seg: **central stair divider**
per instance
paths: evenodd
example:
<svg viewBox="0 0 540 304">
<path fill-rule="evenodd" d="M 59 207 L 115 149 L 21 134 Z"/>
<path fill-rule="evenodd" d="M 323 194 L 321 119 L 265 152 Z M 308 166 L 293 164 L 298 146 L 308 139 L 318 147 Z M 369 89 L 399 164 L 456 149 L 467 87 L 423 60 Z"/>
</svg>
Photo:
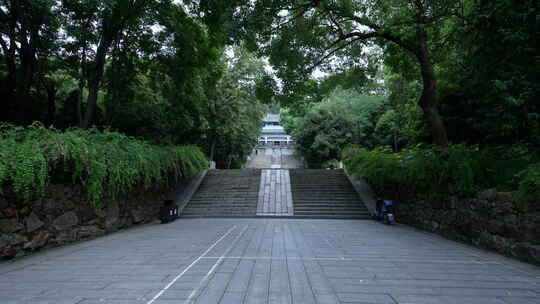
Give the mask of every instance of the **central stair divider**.
<svg viewBox="0 0 540 304">
<path fill-rule="evenodd" d="M 259 192 L 257 212 L 257 216 L 293 216 L 294 214 L 292 197 L 289 173 L 289 170 L 275 169 L 266 170 L 262 170 L 261 182 Z"/>
</svg>

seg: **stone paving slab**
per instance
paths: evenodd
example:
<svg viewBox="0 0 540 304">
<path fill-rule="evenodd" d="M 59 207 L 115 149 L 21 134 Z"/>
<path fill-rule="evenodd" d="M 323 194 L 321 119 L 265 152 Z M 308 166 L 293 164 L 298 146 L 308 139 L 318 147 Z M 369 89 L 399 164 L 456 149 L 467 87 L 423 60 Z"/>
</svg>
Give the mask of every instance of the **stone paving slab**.
<svg viewBox="0 0 540 304">
<path fill-rule="evenodd" d="M 259 190 L 257 209 L 257 216 L 293 216 L 294 214 L 291 186 L 289 172 L 289 170 L 261 170 L 261 180 Z"/>
<path fill-rule="evenodd" d="M 318 303 L 408 303 L 475 304 L 492 303 L 505 304 L 540 303 L 540 267 L 526 264 L 401 225 L 387 226 L 376 222 L 361 220 L 309 220 L 276 218 L 242 219 L 182 219 L 166 225 L 153 224 L 131 229 L 86 242 L 50 250 L 12 262 L 0 263 L 0 304 L 34 303 L 85 304 L 108 303 L 112 304 L 233 303 Z"/>
<path fill-rule="evenodd" d="M 254 153 L 250 155 L 249 159 L 246 163 L 246 168 L 273 168 L 277 169 L 281 168 L 285 169 L 286 168 L 291 169 L 300 168 L 304 168 L 304 162 L 302 158 L 296 153 L 294 149 L 288 148 L 265 148 L 267 149 L 261 150 L 257 153 Z"/>
</svg>

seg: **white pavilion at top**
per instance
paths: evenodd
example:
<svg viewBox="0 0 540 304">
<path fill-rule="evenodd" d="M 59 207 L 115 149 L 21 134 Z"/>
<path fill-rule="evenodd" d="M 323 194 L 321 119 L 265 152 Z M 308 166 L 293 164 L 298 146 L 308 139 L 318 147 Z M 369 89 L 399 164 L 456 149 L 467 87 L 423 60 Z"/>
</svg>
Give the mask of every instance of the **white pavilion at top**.
<svg viewBox="0 0 540 304">
<path fill-rule="evenodd" d="M 259 141 L 259 147 L 291 147 L 294 143 L 293 139 L 288 135 L 286 133 L 284 129 L 280 124 L 280 114 L 267 114 L 263 121 L 264 123 Z"/>
</svg>

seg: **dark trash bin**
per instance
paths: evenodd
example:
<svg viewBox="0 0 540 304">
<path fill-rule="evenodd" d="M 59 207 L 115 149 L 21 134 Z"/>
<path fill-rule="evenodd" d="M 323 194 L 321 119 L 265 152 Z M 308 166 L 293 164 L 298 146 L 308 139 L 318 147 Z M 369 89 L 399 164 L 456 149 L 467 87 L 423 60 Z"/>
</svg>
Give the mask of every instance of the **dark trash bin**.
<svg viewBox="0 0 540 304">
<path fill-rule="evenodd" d="M 178 207 L 174 202 L 173 200 L 165 200 L 163 205 L 160 209 L 160 219 L 162 224 L 174 221 L 179 216 L 178 211 Z"/>
</svg>

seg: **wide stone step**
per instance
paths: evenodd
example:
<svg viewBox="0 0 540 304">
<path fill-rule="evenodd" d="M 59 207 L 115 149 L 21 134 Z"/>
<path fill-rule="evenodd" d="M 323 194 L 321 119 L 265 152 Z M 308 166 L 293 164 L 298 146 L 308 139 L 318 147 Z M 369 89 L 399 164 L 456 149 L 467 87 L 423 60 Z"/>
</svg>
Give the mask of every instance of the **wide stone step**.
<svg viewBox="0 0 540 304">
<path fill-rule="evenodd" d="M 307 214 L 368 214 L 368 212 L 360 209 L 328 209 L 324 210 L 308 209 L 295 209 L 295 213 L 296 215 Z"/>
<path fill-rule="evenodd" d="M 314 201 L 321 200 L 333 199 L 340 200 L 360 201 L 357 196 L 352 194 L 344 195 L 312 195 L 303 194 L 299 195 L 295 195 L 296 200 L 294 201 L 305 201 L 316 200 Z"/>
<path fill-rule="evenodd" d="M 365 219 L 369 218 L 369 213 L 365 206 L 361 201 L 348 179 L 342 170 L 290 170 L 291 182 L 291 188 L 293 197 L 295 217 L 306 218 L 324 218 L 329 219 L 346 218 Z"/>
<path fill-rule="evenodd" d="M 215 205 L 207 204 L 205 205 L 197 205 L 189 206 L 191 207 L 185 209 L 186 211 L 195 210 L 217 209 L 224 209 L 222 210 L 229 209 L 257 209 L 252 204 L 248 205 L 240 204 L 233 204 Z"/>
<path fill-rule="evenodd" d="M 190 201 L 195 202 L 199 201 L 206 202 L 227 201 L 251 201 L 254 199 L 251 197 L 214 197 L 196 197 L 198 198 L 194 198 Z"/>
<path fill-rule="evenodd" d="M 328 217 L 335 216 L 352 217 L 365 218 L 367 219 L 370 218 L 369 214 L 365 213 L 351 212 L 334 212 L 328 211 L 323 213 L 321 212 L 297 212 L 293 215 L 296 217 L 311 217 L 311 216 L 315 217 L 319 217 L 328 216 Z"/>
<path fill-rule="evenodd" d="M 315 208 L 330 207 L 328 208 L 335 207 L 355 207 L 362 208 L 366 207 L 364 206 L 360 203 L 305 203 L 301 204 L 295 204 L 295 208 Z"/>
<path fill-rule="evenodd" d="M 257 197 L 257 193 L 244 193 L 246 194 L 242 194 L 226 195 L 228 194 L 222 195 L 197 195 L 192 198 L 194 199 L 208 199 L 213 200 L 217 199 L 230 198 L 244 198 Z"/>
<path fill-rule="evenodd" d="M 338 213 L 351 214 L 365 214 L 369 213 L 367 212 L 363 209 L 357 208 L 358 209 L 350 208 L 320 208 L 322 209 L 316 208 L 312 208 L 306 209 L 302 208 L 298 208 L 296 209 L 295 210 L 295 214 L 334 214 Z"/>
<path fill-rule="evenodd" d="M 256 210 L 249 208 L 251 209 L 246 209 L 240 208 L 236 209 L 220 208 L 209 208 L 211 209 L 189 210 L 182 214 L 185 214 L 183 215 L 196 214 L 200 214 L 221 213 L 226 213 L 245 214 L 246 216 L 251 215 L 255 215 Z"/>
<path fill-rule="evenodd" d="M 255 217 L 258 198 L 258 189 L 260 182 L 261 171 L 254 169 L 240 169 L 238 170 L 213 170 L 209 171 L 197 192 L 184 209 L 181 217 Z"/>
<path fill-rule="evenodd" d="M 255 214 L 251 215 L 252 214 L 233 214 L 213 213 L 206 213 L 204 214 L 183 214 L 182 217 L 185 218 L 251 218 L 255 216 Z"/>
<path fill-rule="evenodd" d="M 295 207 L 313 207 L 334 206 L 342 206 L 355 207 L 355 206 L 363 208 L 366 207 L 360 202 L 348 202 L 344 201 L 344 202 L 339 201 L 335 202 L 329 201 L 327 202 L 309 202 L 295 203 Z"/>
<path fill-rule="evenodd" d="M 322 187 L 312 186 L 314 187 L 305 188 L 291 187 L 291 189 L 296 191 L 299 192 L 307 192 L 305 193 L 317 192 L 321 193 L 334 192 L 353 193 L 354 189 L 355 188 L 349 187 L 339 187 L 341 188 L 335 187 Z"/>
<path fill-rule="evenodd" d="M 241 210 L 248 209 L 257 209 L 250 205 L 192 205 L 194 206 L 189 206 L 191 207 L 185 211 L 191 211 L 207 210 L 214 209 L 221 209 L 226 210 L 233 209 L 238 210 L 243 209 Z"/>
<path fill-rule="evenodd" d="M 194 212 L 186 213 L 185 212 L 182 216 L 198 216 L 202 217 L 205 216 L 209 216 L 224 215 L 222 216 L 231 215 L 249 217 L 255 217 L 256 214 L 255 211 L 236 211 L 238 212 L 233 211 L 213 210 L 209 210 L 205 212 L 192 213 Z"/>
<path fill-rule="evenodd" d="M 336 204 L 340 204 L 363 205 L 361 201 L 360 201 L 355 198 L 349 199 L 344 199 L 328 198 L 326 199 L 322 198 L 319 198 L 315 199 L 311 199 L 295 200 L 295 205 L 310 204 L 317 204 L 322 205 L 331 204 L 329 205 Z"/>
<path fill-rule="evenodd" d="M 357 214 L 331 214 L 333 215 L 327 214 L 296 214 L 295 213 L 294 218 L 316 219 L 362 219 L 366 220 L 367 219 L 371 219 L 369 215 Z"/>
<path fill-rule="evenodd" d="M 182 217 L 253 217 L 257 216 L 268 217 L 278 216 L 282 217 L 292 215 L 291 211 L 284 210 L 282 200 L 287 201 L 287 189 L 290 189 L 289 195 L 291 196 L 293 208 L 295 218 L 346 219 L 365 219 L 370 217 L 367 210 L 342 170 L 290 170 L 285 173 L 280 171 L 272 172 L 264 171 L 264 177 L 261 181 L 261 170 L 222 170 L 210 171 L 197 192 L 183 211 Z M 271 204 L 268 210 L 266 205 L 257 206 L 261 200 L 266 204 Z M 259 189 L 261 182 L 265 188 Z"/>
<path fill-rule="evenodd" d="M 330 198 L 341 199 L 346 199 L 355 200 L 359 201 L 357 195 L 351 194 L 340 194 L 330 195 L 326 194 L 324 195 L 320 195 L 312 194 L 314 195 L 306 194 L 295 194 L 295 199 L 296 197 L 298 201 L 303 200 L 313 200 L 311 199 L 318 200 L 325 200 Z"/>
<path fill-rule="evenodd" d="M 238 205 L 236 204 L 251 205 L 256 204 L 256 201 L 254 201 L 250 199 L 247 199 L 243 200 L 239 199 L 237 200 L 222 200 L 218 202 L 213 200 L 209 201 L 205 200 L 195 201 L 191 201 L 190 205 L 194 206 L 197 205 L 209 205 L 207 204 L 216 205 Z"/>
</svg>

